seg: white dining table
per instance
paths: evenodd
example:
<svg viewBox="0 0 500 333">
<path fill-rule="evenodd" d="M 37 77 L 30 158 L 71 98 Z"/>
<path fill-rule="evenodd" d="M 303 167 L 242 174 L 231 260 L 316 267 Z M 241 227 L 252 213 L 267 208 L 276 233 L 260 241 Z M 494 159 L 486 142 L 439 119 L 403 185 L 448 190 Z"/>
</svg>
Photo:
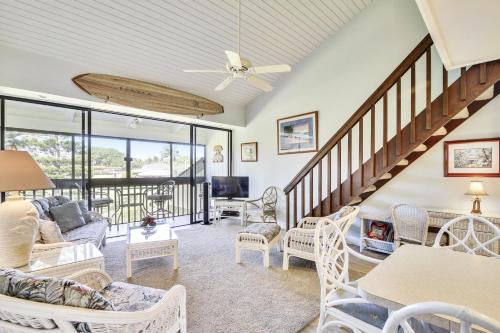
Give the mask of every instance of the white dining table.
<svg viewBox="0 0 500 333">
<path fill-rule="evenodd" d="M 371 302 L 394 311 L 404 306 L 421 302 L 432 301 L 437 301 L 461 305 L 500 321 L 500 260 L 488 257 L 463 253 L 443 248 L 434 248 L 417 245 L 403 245 L 381 263 L 359 280 L 358 291 L 361 296 Z M 443 326 L 442 318 L 433 317 L 430 322 Z"/>
</svg>

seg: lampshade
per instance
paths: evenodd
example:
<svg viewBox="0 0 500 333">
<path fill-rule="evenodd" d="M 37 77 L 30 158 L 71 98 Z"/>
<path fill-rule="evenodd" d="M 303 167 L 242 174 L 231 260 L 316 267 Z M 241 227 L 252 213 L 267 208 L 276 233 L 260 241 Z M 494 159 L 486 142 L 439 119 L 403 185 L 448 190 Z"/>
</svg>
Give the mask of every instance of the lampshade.
<svg viewBox="0 0 500 333">
<path fill-rule="evenodd" d="M 471 181 L 469 187 L 468 191 L 464 194 L 468 195 L 483 196 L 484 196 L 488 195 L 484 188 L 483 183 L 482 181 Z"/>
<path fill-rule="evenodd" d="M 56 187 L 49 178 L 48 178 L 39 166 L 28 153 L 24 151 L 7 150 L 5 151 L 0 151 L 0 192 L 4 192 L 30 190 L 35 190 L 53 188 Z"/>
</svg>

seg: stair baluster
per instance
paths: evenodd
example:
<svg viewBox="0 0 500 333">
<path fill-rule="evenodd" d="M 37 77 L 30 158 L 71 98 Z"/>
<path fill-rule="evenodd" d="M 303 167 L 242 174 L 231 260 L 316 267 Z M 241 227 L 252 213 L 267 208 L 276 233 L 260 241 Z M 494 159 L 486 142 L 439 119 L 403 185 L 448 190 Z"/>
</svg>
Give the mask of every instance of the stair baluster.
<svg viewBox="0 0 500 333">
<path fill-rule="evenodd" d="M 459 114 L 472 115 L 492 99 L 487 95 L 486 99 L 475 99 L 494 85 L 493 98 L 500 93 L 500 83 L 496 83 L 500 78 L 500 60 L 472 66 L 467 70 L 462 67 L 460 77 L 450 85 L 448 71 L 443 67 L 441 94 L 433 100 L 431 94 L 432 80 L 431 51 L 432 41 L 430 36 L 426 36 L 392 73 L 382 83 L 379 87 L 313 157 L 300 171 L 285 188 L 286 198 L 286 214 L 287 228 L 296 226 L 299 219 L 306 216 L 322 216 L 333 213 L 346 204 L 357 204 L 369 196 L 409 165 L 451 131 L 465 121 L 468 117 L 455 117 Z M 417 62 L 421 59 L 425 60 L 425 75 L 419 80 L 424 80 L 420 86 L 425 87 L 425 104 L 420 113 L 416 113 Z M 409 122 L 404 126 L 402 99 L 404 95 L 402 78 L 408 72 L 410 76 L 409 95 L 410 95 Z M 396 98 L 396 109 L 395 131 L 389 132 L 389 112 L 388 95 L 393 96 L 394 90 Z M 370 135 L 364 136 L 364 118 L 370 112 Z M 382 124 L 377 124 L 376 104 L 382 106 Z M 353 130 L 356 126 L 358 130 L 358 145 L 353 145 Z M 364 161 L 364 143 L 369 144 L 369 160 Z M 326 185 L 323 184 L 323 159 L 327 159 L 326 168 Z M 358 156 L 357 170 L 353 170 L 353 156 Z M 298 195 L 300 185 L 300 217 L 298 210 Z M 347 149 L 343 157 L 342 142 L 346 143 Z M 332 188 L 332 178 L 336 173 L 335 188 Z M 377 143 L 381 136 L 382 143 L 377 148 Z M 328 189 L 324 197 L 323 188 Z M 316 192 L 317 203 L 313 200 Z M 317 169 L 317 179 L 313 176 Z M 343 180 L 343 170 L 347 171 Z M 307 176 L 309 185 L 305 186 Z M 381 134 L 376 135 L 381 128 Z M 306 200 L 309 206 L 306 210 Z M 293 198 L 289 197 L 293 191 Z"/>
</svg>

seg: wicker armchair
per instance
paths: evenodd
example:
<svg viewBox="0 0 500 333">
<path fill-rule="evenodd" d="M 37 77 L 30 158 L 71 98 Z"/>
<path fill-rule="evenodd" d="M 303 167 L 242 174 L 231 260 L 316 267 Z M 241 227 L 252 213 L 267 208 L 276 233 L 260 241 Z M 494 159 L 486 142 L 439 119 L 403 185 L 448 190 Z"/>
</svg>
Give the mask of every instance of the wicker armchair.
<svg viewBox="0 0 500 333">
<path fill-rule="evenodd" d="M 157 303 L 144 310 L 131 312 L 119 311 L 105 311 L 35 302 L 8 296 L 0 295 L 0 331 L 7 333 L 21 332 L 25 333 L 38 331 L 60 333 L 77 333 L 72 323 L 77 322 L 86 323 L 92 332 L 126 333 L 163 333 L 186 332 L 186 291 L 183 286 L 177 285 L 166 292 Z M 101 290 L 112 283 L 111 278 L 105 273 L 98 270 L 84 270 L 67 278 L 77 281 L 97 290 Z M 122 284 L 126 286 L 134 286 L 127 284 Z"/>
<path fill-rule="evenodd" d="M 349 262 L 350 256 L 355 254 L 361 259 L 376 264 L 382 261 L 373 258 L 367 257 L 356 252 L 347 245 L 344 234 L 339 223 L 328 218 L 321 218 L 318 222 L 314 235 L 315 259 L 320 282 L 320 313 L 317 332 L 330 332 L 330 327 L 341 328 L 348 328 L 353 332 L 379 332 L 388 315 L 388 309 L 376 305 L 360 297 L 357 288 L 357 281 L 349 280 Z M 328 316 L 333 320 L 327 322 Z"/>
<path fill-rule="evenodd" d="M 436 235 L 428 232 L 429 222 L 429 217 L 427 212 L 425 209 L 407 204 L 398 204 L 391 207 L 394 230 L 394 240 L 396 247 L 398 247 L 405 243 L 425 245 L 432 246 Z"/>
<path fill-rule="evenodd" d="M 245 201 L 244 205 L 243 214 L 243 224 L 246 226 L 248 222 L 277 222 L 277 208 L 278 194 L 279 188 L 272 186 L 266 189 L 261 197 L 257 199 L 249 200 Z"/>
<path fill-rule="evenodd" d="M 314 250 L 314 234 L 317 224 L 321 217 L 306 217 L 300 220 L 296 228 L 293 228 L 287 231 L 284 238 L 283 257 L 283 269 L 288 271 L 289 265 L 289 259 L 293 256 L 312 261 L 315 261 Z M 336 213 L 328 217 L 335 221 L 345 235 L 350 227 L 354 223 L 360 208 L 351 206 L 345 206 Z"/>
</svg>

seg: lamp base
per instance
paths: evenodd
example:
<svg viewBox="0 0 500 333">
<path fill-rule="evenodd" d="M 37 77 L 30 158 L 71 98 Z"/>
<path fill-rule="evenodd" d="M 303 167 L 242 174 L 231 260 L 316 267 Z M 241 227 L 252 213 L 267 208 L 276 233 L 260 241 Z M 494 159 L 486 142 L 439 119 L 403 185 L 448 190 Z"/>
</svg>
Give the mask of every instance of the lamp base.
<svg viewBox="0 0 500 333">
<path fill-rule="evenodd" d="M 473 209 L 472 207 L 471 213 L 477 215 L 481 215 L 482 213 L 481 209 L 480 208 L 480 198 L 476 196 L 473 200 Z"/>
<path fill-rule="evenodd" d="M 0 205 L 0 254 L 0 268 L 10 268 L 25 266 L 30 261 L 36 231 L 38 227 L 38 215 L 34 206 L 16 193 L 12 194 L 14 195 L 9 196 L 5 202 Z"/>
</svg>

